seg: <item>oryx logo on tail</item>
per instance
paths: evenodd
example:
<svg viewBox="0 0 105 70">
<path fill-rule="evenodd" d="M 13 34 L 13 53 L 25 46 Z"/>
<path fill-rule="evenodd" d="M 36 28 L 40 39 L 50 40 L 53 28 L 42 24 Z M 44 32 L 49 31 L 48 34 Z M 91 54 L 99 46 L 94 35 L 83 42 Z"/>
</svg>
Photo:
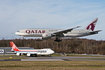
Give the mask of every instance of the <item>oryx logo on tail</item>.
<svg viewBox="0 0 105 70">
<path fill-rule="evenodd" d="M 96 23 L 98 20 L 98 18 L 97 18 L 85 28 L 88 30 L 90 30 L 94 31 Z"/>
</svg>

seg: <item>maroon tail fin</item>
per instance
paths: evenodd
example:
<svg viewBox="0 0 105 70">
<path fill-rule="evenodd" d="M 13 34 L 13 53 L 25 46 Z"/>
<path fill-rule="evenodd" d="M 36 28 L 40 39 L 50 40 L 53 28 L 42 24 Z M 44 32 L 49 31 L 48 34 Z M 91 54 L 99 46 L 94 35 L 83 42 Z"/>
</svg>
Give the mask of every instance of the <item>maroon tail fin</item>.
<svg viewBox="0 0 105 70">
<path fill-rule="evenodd" d="M 96 23 L 98 20 L 98 19 L 97 17 L 94 21 L 89 24 L 86 28 L 87 30 L 91 30 L 94 31 Z"/>
</svg>

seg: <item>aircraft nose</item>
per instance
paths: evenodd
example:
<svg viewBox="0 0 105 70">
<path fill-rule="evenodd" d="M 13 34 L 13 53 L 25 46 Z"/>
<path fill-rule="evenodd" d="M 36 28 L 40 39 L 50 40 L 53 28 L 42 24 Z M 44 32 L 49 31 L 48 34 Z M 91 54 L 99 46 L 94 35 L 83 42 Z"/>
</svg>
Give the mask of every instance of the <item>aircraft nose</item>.
<svg viewBox="0 0 105 70">
<path fill-rule="evenodd" d="M 18 31 L 14 33 L 17 35 L 19 35 L 22 34 Z"/>
<path fill-rule="evenodd" d="M 51 51 L 52 54 L 55 53 L 52 49 L 52 53 Z"/>
<path fill-rule="evenodd" d="M 19 32 L 15 32 L 16 35 L 19 35 Z"/>
</svg>

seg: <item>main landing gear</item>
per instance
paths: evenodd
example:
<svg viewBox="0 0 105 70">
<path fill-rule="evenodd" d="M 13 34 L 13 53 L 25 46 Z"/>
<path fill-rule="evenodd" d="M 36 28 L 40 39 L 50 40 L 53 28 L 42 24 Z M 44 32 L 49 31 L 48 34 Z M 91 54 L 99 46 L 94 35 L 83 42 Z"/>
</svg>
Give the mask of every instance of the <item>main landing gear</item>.
<svg viewBox="0 0 105 70">
<path fill-rule="evenodd" d="M 62 40 L 61 41 L 59 37 L 55 37 L 57 38 L 53 41 L 59 42 L 63 41 Z"/>
<path fill-rule="evenodd" d="M 37 57 L 37 54 L 32 54 L 29 56 L 33 57 Z"/>
</svg>

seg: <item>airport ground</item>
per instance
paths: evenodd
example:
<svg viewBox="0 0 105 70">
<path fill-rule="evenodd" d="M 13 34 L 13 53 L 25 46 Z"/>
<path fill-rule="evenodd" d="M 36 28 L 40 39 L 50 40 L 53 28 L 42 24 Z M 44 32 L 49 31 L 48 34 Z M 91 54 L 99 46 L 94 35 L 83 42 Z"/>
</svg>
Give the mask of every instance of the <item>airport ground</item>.
<svg viewBox="0 0 105 70">
<path fill-rule="evenodd" d="M 6 61 L 2 61 L 4 62 L 0 62 L 0 70 L 105 70 L 105 61 L 21 61 L 23 62 L 19 61 L 11 61 L 13 62 L 9 61 L 8 62 Z"/>
<path fill-rule="evenodd" d="M 52 55 L 51 57 L 47 56 L 41 57 L 43 56 L 35 57 L 29 57 L 23 56 L 7 55 L 1 55 L 0 58 L 1 62 L 0 60 L 0 70 L 104 70 L 105 68 L 105 56 L 103 55 L 99 56 L 101 55 L 75 55 L 71 54 L 73 55 L 66 56 Z M 3 61 L 4 60 L 6 61 Z"/>
</svg>

